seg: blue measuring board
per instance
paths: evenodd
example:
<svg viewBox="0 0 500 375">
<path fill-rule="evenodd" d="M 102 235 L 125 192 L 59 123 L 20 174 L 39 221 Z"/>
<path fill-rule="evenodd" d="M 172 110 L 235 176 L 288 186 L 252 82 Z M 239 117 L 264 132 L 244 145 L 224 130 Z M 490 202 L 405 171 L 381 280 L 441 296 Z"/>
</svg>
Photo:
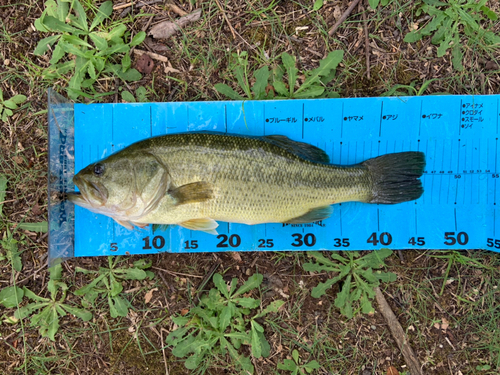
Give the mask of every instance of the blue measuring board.
<svg viewBox="0 0 500 375">
<path fill-rule="evenodd" d="M 326 151 L 334 164 L 354 164 L 382 154 L 414 150 L 425 152 L 427 165 L 423 178 L 424 194 L 419 200 L 396 205 L 375 205 L 351 202 L 335 205 L 332 217 L 326 220 L 309 224 L 265 224 L 252 226 L 219 222 L 218 236 L 174 226 L 153 233 L 150 227 L 131 231 L 117 224 L 111 219 L 79 207 L 75 207 L 74 256 L 85 256 L 131 254 L 267 250 L 368 250 L 386 247 L 397 249 L 489 249 L 500 252 L 500 214 L 497 202 L 500 196 L 498 139 L 499 135 L 500 95 L 487 96 L 445 96 L 268 101 L 244 101 L 74 105 L 74 142 L 75 172 L 94 162 L 144 138 L 171 133 L 208 130 L 247 135 L 265 135 L 278 134 L 315 145 Z"/>
</svg>

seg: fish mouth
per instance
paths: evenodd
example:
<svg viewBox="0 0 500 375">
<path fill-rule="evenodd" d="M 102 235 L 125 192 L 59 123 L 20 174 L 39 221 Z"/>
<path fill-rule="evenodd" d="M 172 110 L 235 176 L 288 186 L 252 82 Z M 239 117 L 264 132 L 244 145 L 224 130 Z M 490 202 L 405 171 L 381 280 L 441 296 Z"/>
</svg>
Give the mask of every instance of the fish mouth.
<svg viewBox="0 0 500 375">
<path fill-rule="evenodd" d="M 108 197 L 108 191 L 101 183 L 90 181 L 81 177 L 77 175 L 73 178 L 74 185 L 75 184 L 81 192 L 68 193 L 68 200 L 69 200 L 78 205 L 89 208 L 89 206 L 95 208 L 104 206 L 106 204 Z"/>
</svg>

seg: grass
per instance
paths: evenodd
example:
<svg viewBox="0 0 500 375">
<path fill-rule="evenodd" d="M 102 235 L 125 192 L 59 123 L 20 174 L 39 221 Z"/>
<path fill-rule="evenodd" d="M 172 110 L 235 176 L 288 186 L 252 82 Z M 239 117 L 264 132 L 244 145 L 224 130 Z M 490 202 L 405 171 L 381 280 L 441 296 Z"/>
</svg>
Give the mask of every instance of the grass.
<svg viewBox="0 0 500 375">
<path fill-rule="evenodd" d="M 130 303 L 127 315 L 111 318 L 108 300 L 97 298 L 92 308 L 93 319 L 85 322 L 68 314 L 60 319 L 60 327 L 53 340 L 41 337 L 37 327 L 31 327 L 28 320 L 13 325 L 3 321 L 14 315 L 16 308 L 0 309 L 0 373 L 11 374 L 73 373 L 78 374 L 165 374 L 189 374 L 182 359 L 175 358 L 166 342 L 167 336 L 176 328 L 172 318 L 191 309 L 195 291 L 217 260 L 221 262 L 218 272 L 227 280 L 237 277 L 241 286 L 254 273 L 265 275 L 261 287 L 262 307 L 279 298 L 285 301 L 284 307 L 259 321 L 271 348 L 269 358 L 251 359 L 257 374 L 288 374 L 292 371 L 278 370 L 278 364 L 298 357 L 301 365 L 315 360 L 321 365 L 316 374 L 386 374 L 390 364 L 403 374 L 405 363 L 380 314 L 366 314 L 347 319 L 333 303 L 342 286 L 337 283 L 318 299 L 311 296 L 312 288 L 336 276 L 325 271 L 312 275 L 301 267 L 308 259 L 303 253 L 241 253 L 241 261 L 234 259 L 230 253 L 212 254 L 166 254 L 143 257 L 152 262 L 153 279 L 121 280 L 123 291 L 120 295 Z M 450 53 L 437 58 L 437 48 L 428 37 L 411 44 L 402 41 L 412 25 L 424 16 L 415 14 L 421 2 L 393 1 L 366 14 L 370 45 L 370 79 L 367 74 L 363 24 L 360 10 L 356 9 L 331 38 L 327 32 L 347 6 L 348 1 L 328 2 L 317 12 L 312 11 L 313 1 L 298 0 L 285 2 L 272 0 L 219 1 L 222 11 L 214 1 L 176 1 L 187 12 L 199 8 L 204 9 L 200 21 L 189 25 L 167 40 L 153 41 L 149 48 L 169 59 L 171 67 L 179 71 L 165 73 L 166 64 L 155 61 L 155 69 L 137 82 L 125 82 L 104 77 L 94 83 L 95 93 L 112 95 L 81 100 L 120 101 L 125 90 L 138 99 L 137 89 L 144 86 L 151 101 L 223 100 L 213 85 L 223 82 L 242 95 L 231 65 L 233 53 L 247 52 L 249 85 L 255 85 L 253 73 L 263 67 L 282 63 L 283 52 L 295 57 L 299 72 L 315 70 L 330 51 L 344 50 L 344 57 L 327 89 L 344 97 L 379 96 L 400 84 L 413 87 L 417 94 L 426 81 L 425 94 L 448 92 L 454 94 L 491 94 L 500 92 L 498 50 L 481 44 L 480 40 L 462 37 L 464 71 L 454 70 Z M 497 374 L 500 368 L 499 302 L 500 258 L 495 253 L 471 250 L 456 252 L 403 251 L 404 263 L 394 254 L 387 258 L 385 271 L 398 275 L 396 281 L 381 283 L 381 288 L 404 329 L 427 374 Z M 22 269 L 18 272 L 7 259 L 2 259 L 6 249 L 0 248 L 0 289 L 14 285 L 27 288 L 42 297 L 49 298 L 47 260 L 47 239 L 46 234 L 18 228 L 19 223 L 39 223 L 47 220 L 46 202 L 47 156 L 46 89 L 54 87 L 63 94 L 70 78 L 69 74 L 52 79 L 44 76 L 50 57 L 32 55 L 38 41 L 47 36 L 30 27 L 43 11 L 43 4 L 32 0 L 22 0 L 0 5 L 0 86 L 5 98 L 26 94 L 27 99 L 7 120 L 0 122 L 0 174 L 8 180 L 0 221 L 0 238 L 9 230 L 21 253 Z M 100 267 L 108 268 L 108 259 L 95 257 L 70 260 L 63 264 L 63 282 L 69 287 L 64 304 L 81 307 L 81 298 L 73 293 L 90 282 L 89 276 L 77 271 L 77 267 L 98 272 Z M 177 18 L 160 3 L 137 10 L 120 19 L 121 10 L 115 10 L 106 28 L 123 22 L 134 35 L 146 28 L 152 14 L 152 24 L 162 18 Z M 218 354 L 205 369 L 207 374 L 220 374 L 231 361 L 230 356 Z M 500 23 L 483 20 L 482 25 L 500 33 Z M 487 5 L 499 15 L 500 4 L 491 0 Z M 124 266 L 130 267 L 139 257 L 125 258 Z M 226 19 L 238 33 L 234 37 Z M 204 289 L 209 290 L 215 286 L 210 281 Z M 82 1 L 85 7 L 93 2 Z M 251 351 L 241 352 L 250 357 Z"/>
</svg>

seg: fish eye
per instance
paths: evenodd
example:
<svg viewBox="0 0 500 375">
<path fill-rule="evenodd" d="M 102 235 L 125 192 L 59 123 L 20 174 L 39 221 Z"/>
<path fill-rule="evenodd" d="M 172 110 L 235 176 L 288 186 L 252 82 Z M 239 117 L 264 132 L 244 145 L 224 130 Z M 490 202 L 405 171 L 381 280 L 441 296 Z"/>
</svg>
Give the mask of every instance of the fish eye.
<svg viewBox="0 0 500 375">
<path fill-rule="evenodd" d="M 103 165 L 99 164 L 96 164 L 94 167 L 94 174 L 97 176 L 101 176 L 104 172 L 105 169 Z"/>
</svg>

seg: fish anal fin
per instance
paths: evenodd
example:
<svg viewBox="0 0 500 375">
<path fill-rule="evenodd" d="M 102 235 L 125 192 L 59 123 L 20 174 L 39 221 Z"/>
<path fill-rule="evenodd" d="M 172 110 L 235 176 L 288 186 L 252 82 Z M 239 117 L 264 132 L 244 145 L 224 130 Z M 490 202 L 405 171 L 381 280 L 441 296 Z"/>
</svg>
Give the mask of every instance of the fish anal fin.
<svg viewBox="0 0 500 375">
<path fill-rule="evenodd" d="M 329 157 L 324 150 L 312 145 L 307 143 L 294 141 L 285 136 L 279 135 L 268 135 L 261 138 L 292 153 L 298 156 L 314 162 L 325 163 L 329 163 L 330 161 Z"/>
<path fill-rule="evenodd" d="M 207 201 L 213 197 L 213 190 L 211 184 L 203 181 L 198 181 L 200 182 L 196 182 L 180 186 L 168 192 L 176 201 L 176 205 L 181 205 L 191 203 L 197 203 Z"/>
<path fill-rule="evenodd" d="M 326 219 L 332 215 L 333 209 L 331 206 L 323 206 L 315 208 L 310 210 L 306 213 L 300 216 L 291 219 L 285 222 L 291 224 L 297 224 L 308 223 Z"/>
<path fill-rule="evenodd" d="M 218 228 L 218 223 L 214 220 L 210 218 L 203 218 L 199 219 L 194 219 L 179 223 L 177 224 L 185 228 L 193 230 L 197 230 L 205 232 L 216 235 L 218 234 L 216 230 L 217 226 Z"/>
<path fill-rule="evenodd" d="M 140 223 L 136 222 L 132 222 L 130 223 L 142 229 L 148 226 L 150 224 L 146 223 Z"/>
</svg>

